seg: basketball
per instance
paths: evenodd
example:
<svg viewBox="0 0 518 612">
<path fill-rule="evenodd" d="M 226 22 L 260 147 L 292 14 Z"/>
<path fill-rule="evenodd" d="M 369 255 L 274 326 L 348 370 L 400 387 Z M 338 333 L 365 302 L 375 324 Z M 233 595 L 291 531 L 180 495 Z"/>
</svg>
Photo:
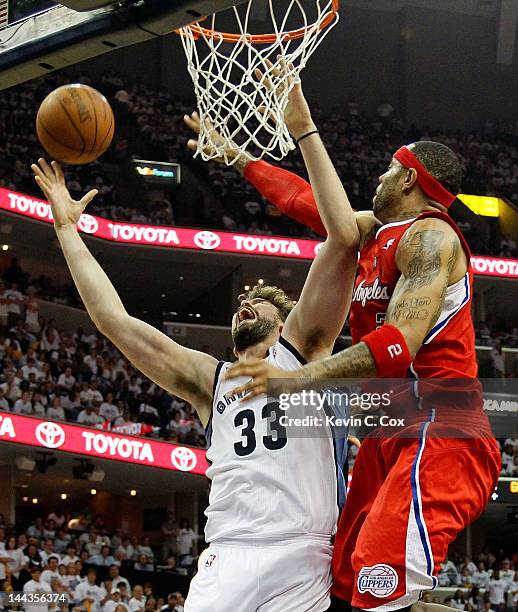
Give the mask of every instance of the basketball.
<svg viewBox="0 0 518 612">
<path fill-rule="evenodd" d="M 69 164 L 77 165 L 90 163 L 102 155 L 110 145 L 114 132 L 114 116 L 109 103 L 105 97 L 95 89 L 86 85 L 78 84 L 70 84 L 58 88 L 51 92 L 43 101 L 37 114 L 36 125 L 38 139 L 51 158 Z"/>
</svg>

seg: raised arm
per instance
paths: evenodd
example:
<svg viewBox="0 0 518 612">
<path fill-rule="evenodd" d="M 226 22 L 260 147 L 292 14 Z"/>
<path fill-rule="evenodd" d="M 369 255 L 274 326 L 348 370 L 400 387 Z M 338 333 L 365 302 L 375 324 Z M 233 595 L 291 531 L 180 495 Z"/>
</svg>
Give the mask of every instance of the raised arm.
<svg viewBox="0 0 518 612">
<path fill-rule="evenodd" d="M 211 356 L 181 346 L 150 325 L 129 315 L 125 309 L 112 283 L 88 249 L 77 231 L 76 225 L 83 210 L 96 194 L 96 190 L 91 191 L 78 202 L 72 200 L 66 186 L 60 166 L 54 161 L 51 167 L 41 158 L 38 165 L 32 165 L 36 180 L 51 205 L 54 219 L 54 225 L 59 242 L 76 286 L 89 315 L 98 329 L 115 344 L 134 366 L 159 386 L 191 403 L 197 410 L 203 425 L 207 423 L 211 410 L 213 381 L 218 361 Z"/>
<path fill-rule="evenodd" d="M 286 124 L 295 140 L 305 136 L 299 143 L 311 183 L 312 189 L 327 236 L 326 240 L 313 263 L 298 302 L 286 321 L 282 334 L 309 361 L 329 355 L 345 321 L 349 309 L 357 264 L 357 255 L 360 236 L 353 212 L 346 193 L 312 121 L 311 114 L 303 95 L 301 84 L 297 82 L 292 89 L 285 115 Z"/>
<path fill-rule="evenodd" d="M 320 379 L 365 377 L 406 377 L 406 370 L 420 349 L 427 335 L 439 317 L 443 307 L 448 286 L 460 280 L 467 270 L 467 260 L 456 232 L 445 222 L 438 219 L 426 219 L 415 223 L 409 228 L 399 243 L 396 259 L 401 275 L 389 304 L 384 325 L 364 338 L 361 342 L 330 357 L 314 362 L 294 372 L 285 372 L 259 362 L 240 363 L 232 369 L 231 377 L 250 376 L 255 380 L 235 391 L 250 391 L 252 396 L 265 392 L 269 378 L 293 378 L 293 391 Z M 394 344 L 399 344 L 399 348 L 394 351 Z"/>
</svg>

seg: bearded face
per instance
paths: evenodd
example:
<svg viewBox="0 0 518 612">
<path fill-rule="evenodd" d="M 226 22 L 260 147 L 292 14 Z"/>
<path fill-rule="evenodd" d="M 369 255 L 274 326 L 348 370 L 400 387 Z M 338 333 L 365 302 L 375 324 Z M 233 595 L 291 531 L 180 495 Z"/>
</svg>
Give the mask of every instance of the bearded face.
<svg viewBox="0 0 518 612">
<path fill-rule="evenodd" d="M 232 328 L 232 336 L 236 351 L 241 352 L 252 346 L 260 343 L 266 339 L 279 328 L 280 322 L 277 309 L 270 303 L 264 300 L 252 300 L 249 302 L 244 302 L 234 316 Z"/>
</svg>

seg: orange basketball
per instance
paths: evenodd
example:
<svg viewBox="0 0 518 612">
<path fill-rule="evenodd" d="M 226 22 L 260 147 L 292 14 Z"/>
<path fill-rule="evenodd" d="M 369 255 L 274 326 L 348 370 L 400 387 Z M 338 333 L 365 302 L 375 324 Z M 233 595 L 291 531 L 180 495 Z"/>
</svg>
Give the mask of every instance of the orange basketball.
<svg viewBox="0 0 518 612">
<path fill-rule="evenodd" d="M 38 139 L 51 158 L 70 164 L 86 164 L 95 160 L 104 153 L 111 143 L 114 132 L 114 118 L 112 110 L 106 98 L 96 90 L 86 85 L 78 84 L 72 84 L 59 87 L 53 91 L 45 98 L 40 107 L 37 115 L 36 124 Z"/>
</svg>

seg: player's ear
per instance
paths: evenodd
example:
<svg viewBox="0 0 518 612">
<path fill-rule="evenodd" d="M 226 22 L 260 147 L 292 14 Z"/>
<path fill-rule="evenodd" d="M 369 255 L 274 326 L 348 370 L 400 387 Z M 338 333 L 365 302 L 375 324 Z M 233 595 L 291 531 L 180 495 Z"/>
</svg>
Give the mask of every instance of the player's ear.
<svg viewBox="0 0 518 612">
<path fill-rule="evenodd" d="M 239 357 L 238 353 L 237 351 L 235 347 L 234 346 L 233 353 L 233 354 L 236 358 L 237 360 Z"/>
<path fill-rule="evenodd" d="M 408 192 L 415 186 L 417 179 L 417 171 L 413 168 L 408 168 L 404 176 L 403 189 L 404 192 Z"/>
</svg>

